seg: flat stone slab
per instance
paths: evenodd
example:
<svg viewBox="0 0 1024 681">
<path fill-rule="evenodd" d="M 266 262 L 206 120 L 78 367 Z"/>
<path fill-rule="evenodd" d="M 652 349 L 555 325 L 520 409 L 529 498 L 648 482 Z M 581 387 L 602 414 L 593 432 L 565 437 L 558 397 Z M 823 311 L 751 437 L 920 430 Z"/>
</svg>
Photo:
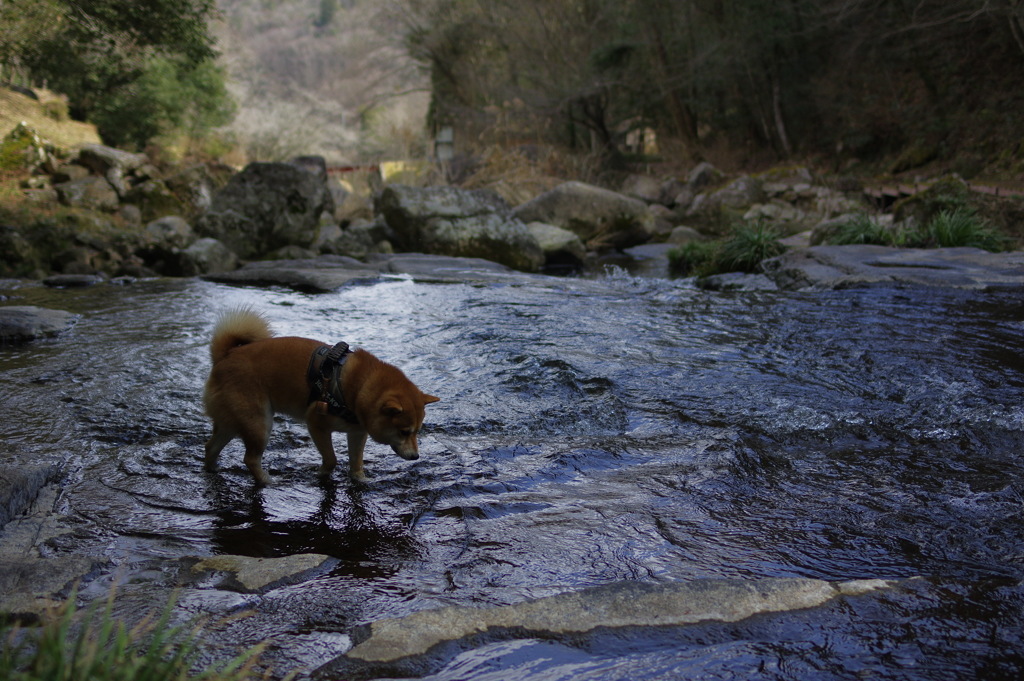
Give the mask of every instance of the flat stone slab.
<svg viewBox="0 0 1024 681">
<path fill-rule="evenodd" d="M 380 268 L 382 272 L 393 274 L 406 274 L 415 277 L 424 277 L 446 279 L 468 279 L 485 278 L 491 275 L 518 274 L 516 270 L 496 262 L 480 258 L 434 255 L 418 253 L 400 253 L 391 255 L 375 256 L 370 262 Z"/>
<path fill-rule="evenodd" d="M 320 554 L 297 554 L 278 558 L 262 558 L 233 555 L 222 555 L 201 559 L 194 563 L 191 568 L 192 574 L 209 572 L 226 574 L 227 578 L 221 587 L 245 593 L 255 593 L 297 580 L 311 572 L 335 561 L 328 556 Z"/>
<path fill-rule="evenodd" d="M 55 288 L 83 288 L 96 285 L 104 282 L 104 278 L 98 275 L 88 274 L 56 274 L 43 279 L 44 285 Z"/>
<path fill-rule="evenodd" d="M 818 246 L 792 250 L 780 256 L 764 261 L 763 266 L 766 273 L 780 288 L 788 290 L 857 288 L 891 285 L 944 287 L 978 290 L 1014 290 L 1024 288 L 1024 251 L 994 253 L 974 248 L 900 249 L 870 245 Z"/>
<path fill-rule="evenodd" d="M 319 670 L 316 678 L 328 678 L 355 666 L 385 664 L 428 653 L 436 645 L 494 631 L 509 630 L 514 637 L 577 634 L 603 627 L 676 626 L 708 621 L 735 622 L 758 614 L 805 609 L 820 606 L 837 597 L 858 595 L 894 586 L 894 582 L 882 580 L 865 580 L 838 582 L 796 578 L 754 579 L 706 579 L 666 584 L 622 582 L 494 608 L 451 607 L 416 612 L 405 617 L 375 621 L 356 636 L 357 644 L 343 657 Z"/>
<path fill-rule="evenodd" d="M 501 264 L 483 259 L 414 253 L 372 255 L 367 264 L 348 257 L 328 255 L 302 260 L 280 260 L 252 262 L 235 271 L 203 275 L 203 279 L 216 282 L 258 286 L 279 285 L 306 291 L 329 292 L 352 282 L 367 283 L 378 280 L 382 274 L 405 274 L 421 279 L 456 280 L 476 280 L 512 276 L 523 276 L 519 272 Z"/>
<path fill-rule="evenodd" d="M 5 306 L 0 308 L 0 344 L 29 342 L 36 339 L 56 336 L 71 327 L 79 316 L 69 312 L 31 306 Z"/>
<path fill-rule="evenodd" d="M 281 260 L 252 262 L 234 271 L 203 275 L 203 279 L 216 282 L 259 286 L 278 285 L 301 290 L 320 292 L 331 292 L 348 283 L 360 280 L 373 281 L 379 278 L 379 272 L 376 267 L 370 267 L 353 259 L 334 256 L 323 256 L 319 258 L 302 260 Z"/>
</svg>

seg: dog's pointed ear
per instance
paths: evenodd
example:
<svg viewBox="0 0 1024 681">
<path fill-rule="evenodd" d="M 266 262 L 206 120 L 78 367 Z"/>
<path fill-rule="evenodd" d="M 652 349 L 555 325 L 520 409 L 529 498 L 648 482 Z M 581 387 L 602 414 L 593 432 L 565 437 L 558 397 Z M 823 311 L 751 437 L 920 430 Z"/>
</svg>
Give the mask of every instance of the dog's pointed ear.
<svg viewBox="0 0 1024 681">
<path fill-rule="evenodd" d="M 422 394 L 423 400 L 424 405 L 429 404 L 440 401 L 440 398 L 438 397 L 426 394 Z"/>
<path fill-rule="evenodd" d="M 391 399 L 385 401 L 381 408 L 382 413 L 388 416 L 395 416 L 402 413 L 403 409 L 401 405 L 397 400 Z"/>
</svg>

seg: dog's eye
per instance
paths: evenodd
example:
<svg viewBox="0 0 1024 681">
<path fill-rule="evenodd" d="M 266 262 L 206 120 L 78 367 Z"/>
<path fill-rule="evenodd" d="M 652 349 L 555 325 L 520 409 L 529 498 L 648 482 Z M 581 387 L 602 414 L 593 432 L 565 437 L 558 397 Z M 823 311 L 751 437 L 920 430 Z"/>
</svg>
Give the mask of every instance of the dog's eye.
<svg viewBox="0 0 1024 681">
<path fill-rule="evenodd" d="M 414 434 L 414 431 L 410 429 L 402 429 L 399 434 L 403 437 L 409 437 Z"/>
</svg>

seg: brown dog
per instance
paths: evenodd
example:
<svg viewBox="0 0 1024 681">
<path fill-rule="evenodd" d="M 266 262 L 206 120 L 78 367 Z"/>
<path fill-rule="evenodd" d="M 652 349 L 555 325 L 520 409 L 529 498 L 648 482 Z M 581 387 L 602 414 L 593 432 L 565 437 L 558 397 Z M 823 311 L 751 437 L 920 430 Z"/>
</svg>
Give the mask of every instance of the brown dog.
<svg viewBox="0 0 1024 681">
<path fill-rule="evenodd" d="M 213 419 L 213 432 L 205 447 L 206 470 L 215 470 L 219 453 L 234 437 L 240 437 L 245 445 L 244 461 L 259 485 L 270 483 L 269 475 L 262 469 L 262 456 L 268 440 L 274 413 L 282 413 L 305 422 L 322 459 L 320 475 L 329 475 L 337 463 L 332 441 L 332 432 L 347 433 L 350 478 L 364 482 L 363 451 L 368 435 L 381 444 L 389 445 L 402 459 L 418 459 L 417 435 L 423 423 L 425 405 L 440 399 L 421 392 L 399 369 L 360 349 L 350 353 L 343 342 L 332 349 L 322 342 L 298 337 L 274 337 L 265 318 L 249 308 L 240 308 L 223 315 L 216 325 L 210 347 L 213 364 L 203 395 L 207 414 Z"/>
</svg>

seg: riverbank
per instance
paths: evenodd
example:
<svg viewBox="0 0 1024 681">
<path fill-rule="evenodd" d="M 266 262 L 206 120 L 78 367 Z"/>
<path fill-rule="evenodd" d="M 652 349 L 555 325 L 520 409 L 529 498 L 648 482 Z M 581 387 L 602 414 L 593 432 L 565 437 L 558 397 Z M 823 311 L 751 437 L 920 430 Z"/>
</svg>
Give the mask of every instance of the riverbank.
<svg viewBox="0 0 1024 681">
<path fill-rule="evenodd" d="M 636 263 L 675 249 L 687 254 L 711 252 L 734 234 L 754 233 L 759 240 L 778 239 L 776 246 L 735 268 L 756 273 L 759 260 L 793 248 L 822 244 L 869 243 L 954 246 L 980 244 L 992 250 L 1018 248 L 1024 223 L 1024 198 L 976 193 L 969 184 L 953 176 L 919 186 L 916 192 L 892 202 L 882 201 L 862 184 L 818 176 L 806 167 L 777 168 L 757 175 L 728 176 L 705 162 L 682 177 L 629 176 L 618 191 L 578 182 L 552 182 L 552 188 L 513 205 L 492 189 L 383 184 L 375 194 L 343 185 L 318 157 L 249 165 L 239 172 L 213 163 L 158 169 L 143 155 L 126 153 L 98 145 L 89 145 L 34 184 L 23 197 L 0 204 L 0 275 L 41 279 L 55 275 L 96 276 L 107 278 L 214 275 L 264 261 L 307 259 L 328 255 L 367 261 L 396 252 L 482 258 L 525 271 L 580 273 L 599 271 L 608 264 Z M 938 219 L 960 220 L 972 231 L 937 240 L 927 232 Z M 727 263 L 712 270 L 694 264 L 698 274 L 729 272 Z"/>
</svg>

